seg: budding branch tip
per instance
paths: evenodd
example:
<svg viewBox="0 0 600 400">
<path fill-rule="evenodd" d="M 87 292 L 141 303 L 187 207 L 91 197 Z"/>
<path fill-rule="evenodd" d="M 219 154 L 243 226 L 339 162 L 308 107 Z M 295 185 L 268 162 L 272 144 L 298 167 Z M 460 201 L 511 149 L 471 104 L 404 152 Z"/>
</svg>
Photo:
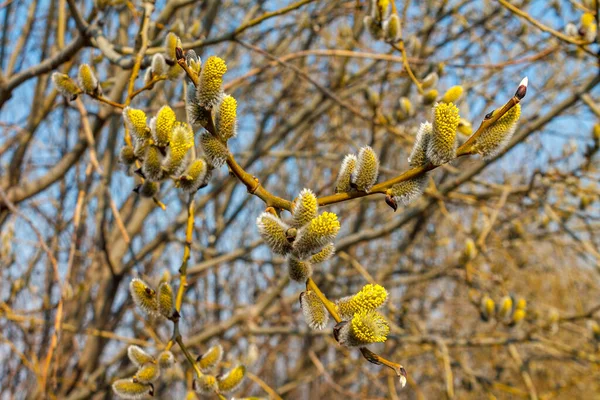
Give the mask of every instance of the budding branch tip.
<svg viewBox="0 0 600 400">
<path fill-rule="evenodd" d="M 515 94 L 516 97 L 520 100 L 522 100 L 525 96 L 527 92 L 528 81 L 528 77 L 525 77 L 520 83 L 520 84 Z"/>
</svg>

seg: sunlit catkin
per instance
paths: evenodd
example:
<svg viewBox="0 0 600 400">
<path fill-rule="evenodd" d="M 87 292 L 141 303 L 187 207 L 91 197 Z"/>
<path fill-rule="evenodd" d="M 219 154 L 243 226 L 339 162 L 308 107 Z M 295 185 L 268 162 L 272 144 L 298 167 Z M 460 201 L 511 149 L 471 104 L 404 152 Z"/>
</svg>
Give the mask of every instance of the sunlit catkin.
<svg viewBox="0 0 600 400">
<path fill-rule="evenodd" d="M 174 126 L 169 147 L 167 152 L 167 156 L 164 164 L 166 172 L 171 175 L 178 175 L 186 168 L 189 156 L 189 150 L 194 146 L 194 133 L 190 126 L 186 123 L 176 122 Z"/>
<path fill-rule="evenodd" d="M 219 139 L 208 132 L 205 132 L 200 135 L 199 139 L 199 143 L 202 148 L 203 152 L 210 164 L 214 167 L 219 167 L 223 165 L 226 161 L 229 155 L 229 152 L 226 146 Z"/>
<path fill-rule="evenodd" d="M 207 176 L 208 172 L 208 168 L 206 162 L 200 158 L 193 161 L 189 166 L 184 174 L 177 179 L 176 184 L 178 187 L 189 193 L 195 193 L 201 186 L 205 184 L 205 180 Z"/>
<path fill-rule="evenodd" d="M 463 93 L 463 87 L 459 85 L 455 86 L 453 86 L 446 91 L 441 100 L 441 102 L 446 103 L 454 103 L 458 100 L 459 100 Z"/>
<path fill-rule="evenodd" d="M 325 328 L 329 319 L 329 315 L 323 303 L 316 294 L 315 292 L 308 290 L 300 294 L 300 301 L 301 307 L 305 321 L 311 329 L 321 330 Z"/>
<path fill-rule="evenodd" d="M 165 57 L 170 63 L 174 63 L 177 61 L 176 54 L 176 47 L 180 44 L 180 40 L 177 35 L 172 32 L 170 32 L 166 35 L 164 44 L 165 50 Z"/>
<path fill-rule="evenodd" d="M 385 342 L 390 329 L 387 321 L 382 315 L 375 311 L 362 311 L 353 315 L 351 321 L 342 321 L 342 325 L 337 334 L 338 342 L 342 345 L 350 347 L 359 347 L 374 343 L 378 343 Z"/>
<path fill-rule="evenodd" d="M 366 284 L 359 292 L 352 296 L 345 297 L 336 301 L 336 308 L 342 319 L 350 319 L 356 312 L 375 310 L 384 305 L 387 300 L 388 294 L 386 290 L 383 286 L 376 284 Z"/>
<path fill-rule="evenodd" d="M 173 291 L 171 285 L 167 282 L 162 282 L 159 286 L 157 296 L 158 306 L 158 310 L 161 315 L 166 318 L 169 319 L 173 318 L 175 310 L 174 305 L 174 296 Z"/>
<path fill-rule="evenodd" d="M 208 110 L 218 104 L 222 96 L 222 91 L 223 75 L 227 72 L 227 67 L 224 60 L 216 56 L 212 56 L 207 59 L 202 68 L 199 84 L 196 93 L 196 97 L 198 104 Z"/>
<path fill-rule="evenodd" d="M 313 272 L 313 268 L 310 262 L 300 260 L 293 256 L 288 256 L 288 272 L 291 279 L 297 282 L 305 283 L 307 279 L 311 277 Z"/>
<path fill-rule="evenodd" d="M 156 297 L 156 292 L 144 282 L 141 279 L 133 278 L 130 284 L 130 292 L 133 300 L 136 305 L 142 310 L 147 313 L 151 315 L 157 315 L 158 311 L 158 305 Z"/>
<path fill-rule="evenodd" d="M 486 295 L 482 297 L 480 304 L 480 315 L 482 320 L 487 322 L 488 321 L 494 317 L 495 309 L 495 302 L 488 296 Z"/>
<path fill-rule="evenodd" d="M 305 188 L 300 193 L 293 203 L 292 210 L 292 221 L 291 226 L 298 228 L 302 227 L 309 223 L 313 219 L 317 217 L 318 207 L 317 198 L 311 190 Z"/>
<path fill-rule="evenodd" d="M 147 395 L 153 395 L 153 389 L 151 385 L 145 384 L 139 382 L 135 382 L 131 379 L 122 379 L 115 381 L 112 385 L 113 390 L 116 395 L 123 399 L 139 399 L 143 398 Z"/>
<path fill-rule="evenodd" d="M 173 353 L 170 351 L 166 350 L 162 352 L 161 352 L 157 358 L 158 364 L 161 369 L 164 370 L 171 368 L 174 364 L 175 363 L 175 359 Z"/>
<path fill-rule="evenodd" d="M 392 196 L 397 203 L 399 202 L 406 206 L 420 197 L 427 186 L 428 180 L 428 176 L 426 173 L 399 183 L 393 185 L 386 193 Z"/>
<path fill-rule="evenodd" d="M 202 356 L 197 359 L 197 363 L 200 369 L 204 373 L 208 373 L 214 369 L 218 365 L 222 359 L 223 355 L 223 350 L 222 345 L 218 344 L 209 348 Z"/>
<path fill-rule="evenodd" d="M 78 95 L 82 93 L 82 91 L 72 79 L 68 75 L 57 72 L 52 73 L 52 80 L 55 86 L 60 93 L 68 99 L 72 101 L 76 99 Z"/>
<path fill-rule="evenodd" d="M 144 111 L 138 109 L 134 109 L 130 107 L 123 108 L 122 114 L 126 125 L 130 133 L 135 140 L 139 142 L 144 141 L 150 138 L 150 131 L 147 126 L 147 117 Z"/>
<path fill-rule="evenodd" d="M 463 135 L 466 136 L 471 136 L 473 132 L 473 130 L 471 122 L 463 118 L 461 118 L 458 125 L 457 131 Z"/>
<path fill-rule="evenodd" d="M 155 145 L 159 147 L 165 147 L 169 145 L 173 128 L 176 121 L 176 117 L 175 113 L 168 105 L 164 105 L 158 112 L 156 116 L 151 119 L 150 126 Z"/>
<path fill-rule="evenodd" d="M 233 96 L 229 95 L 225 95 L 219 106 L 219 110 L 216 122 L 216 128 L 221 139 L 226 142 L 237 135 L 237 123 L 236 119 L 237 109 L 237 102 Z"/>
<path fill-rule="evenodd" d="M 438 103 L 433 108 L 433 130 L 428 144 L 427 153 L 427 158 L 435 165 L 441 165 L 450 161 L 456 157 L 456 132 L 460 118 L 458 108 L 452 103 Z"/>
<path fill-rule="evenodd" d="M 160 150 L 157 146 L 151 145 L 147 148 L 142 166 L 142 171 L 145 177 L 149 180 L 156 182 L 163 180 L 166 176 L 166 172 L 164 168 L 162 163 L 164 158 Z"/>
<path fill-rule="evenodd" d="M 159 53 L 153 55 L 151 66 L 151 70 L 153 75 L 156 76 L 161 76 L 166 74 L 168 68 L 165 59 L 163 55 Z"/>
<path fill-rule="evenodd" d="M 296 239 L 293 244 L 293 250 L 295 255 L 303 259 L 317 252 L 334 240 L 341 227 L 336 214 L 328 212 L 324 212 L 300 230 Z"/>
<path fill-rule="evenodd" d="M 151 198 L 155 196 L 158 192 L 159 191 L 159 187 L 158 183 L 149 180 L 145 180 L 143 183 L 134 189 L 134 192 L 145 198 Z"/>
<path fill-rule="evenodd" d="M 510 326 L 515 326 L 519 324 L 525 319 L 526 315 L 526 310 L 524 309 L 516 309 L 512 315 L 510 322 Z"/>
<path fill-rule="evenodd" d="M 225 394 L 233 392 L 239 388 L 244 379 L 246 370 L 244 365 L 238 365 L 230 370 L 224 375 L 218 378 L 218 388 L 219 392 Z"/>
<path fill-rule="evenodd" d="M 521 108 L 520 104 L 516 104 L 505 114 L 494 123 L 487 128 L 483 130 L 474 143 L 473 148 L 476 152 L 480 154 L 487 160 L 492 158 L 501 152 L 509 143 L 516 129 L 521 112 Z"/>
<path fill-rule="evenodd" d="M 157 380 L 160 376 L 160 371 L 159 366 L 155 363 L 147 363 L 140 367 L 134 376 L 133 379 L 134 382 L 147 383 L 145 384 L 151 383 Z"/>
<path fill-rule="evenodd" d="M 274 253 L 282 255 L 289 253 L 292 249 L 292 244 L 288 241 L 286 233 L 289 227 L 275 215 L 264 211 L 257 219 L 256 222 L 260 235 Z"/>
<path fill-rule="evenodd" d="M 80 87 L 87 93 L 97 94 L 99 92 L 99 88 L 98 81 L 94 73 L 91 68 L 88 64 L 83 64 L 79 66 L 78 75 L 78 82 Z"/>
<path fill-rule="evenodd" d="M 513 311 L 513 301 L 511 297 L 509 296 L 504 296 L 500 301 L 496 315 L 497 319 L 501 321 L 503 320 L 507 320 L 511 315 Z"/>
<path fill-rule="evenodd" d="M 132 363 L 134 363 L 137 367 L 141 367 L 143 365 L 147 363 L 151 363 L 155 361 L 154 357 L 153 357 L 142 349 L 142 348 L 136 345 L 130 345 L 127 350 L 128 357 Z"/>
<path fill-rule="evenodd" d="M 410 155 L 408 159 L 409 165 L 412 167 L 417 167 L 422 166 L 428 163 L 427 150 L 431 136 L 433 131 L 433 127 L 431 123 L 427 122 L 421 124 L 417 132 L 414 143 L 413 148 Z"/>
<path fill-rule="evenodd" d="M 311 256 L 309 260 L 312 264 L 316 264 L 324 262 L 330 259 L 335 253 L 335 247 L 333 243 L 330 243 L 324 247 L 317 253 Z"/>
<path fill-rule="evenodd" d="M 203 375 L 194 380 L 193 387 L 196 392 L 200 394 L 208 395 L 216 393 L 218 388 L 217 381 L 216 377 L 212 375 Z"/>
<path fill-rule="evenodd" d="M 344 157 L 342 162 L 340 170 L 337 177 L 335 191 L 337 193 L 341 193 L 348 192 L 352 190 L 351 183 L 352 174 L 356 166 L 357 162 L 357 157 L 353 154 L 349 154 Z"/>
<path fill-rule="evenodd" d="M 389 18 L 384 21 L 383 25 L 383 29 L 385 37 L 385 40 L 391 43 L 396 43 L 402 38 L 401 31 L 401 24 L 400 19 L 397 14 L 392 14 Z"/>
<path fill-rule="evenodd" d="M 368 193 L 377 180 L 379 169 L 379 160 L 373 149 L 369 146 L 365 146 L 360 149 L 357 159 L 356 166 L 352 174 L 352 178 L 351 179 L 352 183 L 357 189 Z"/>
</svg>

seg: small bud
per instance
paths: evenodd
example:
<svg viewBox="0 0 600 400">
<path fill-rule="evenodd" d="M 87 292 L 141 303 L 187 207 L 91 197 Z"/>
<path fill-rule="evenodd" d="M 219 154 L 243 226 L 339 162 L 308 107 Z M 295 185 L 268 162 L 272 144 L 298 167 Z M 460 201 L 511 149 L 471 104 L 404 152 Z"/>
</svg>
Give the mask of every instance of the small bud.
<svg viewBox="0 0 600 400">
<path fill-rule="evenodd" d="M 230 370 L 222 377 L 218 377 L 218 389 L 220 393 L 225 393 L 225 394 L 233 392 L 238 389 L 242 382 L 245 376 L 246 371 L 244 365 L 238 365 Z"/>
<path fill-rule="evenodd" d="M 578 29 L 576 25 L 572 23 L 567 23 L 567 25 L 565 27 L 565 31 L 566 35 L 573 37 L 577 37 L 578 35 Z"/>
<path fill-rule="evenodd" d="M 167 71 L 167 67 L 165 59 L 163 55 L 159 53 L 153 55 L 151 66 L 151 70 L 153 75 L 156 76 L 160 76 L 165 75 Z"/>
<path fill-rule="evenodd" d="M 477 254 L 477 248 L 473 239 L 469 238 L 467 238 L 465 242 L 465 246 L 463 254 L 464 254 L 464 259 L 468 261 L 473 260 Z"/>
<path fill-rule="evenodd" d="M 463 87 L 459 85 L 455 86 L 453 86 L 446 91 L 441 100 L 441 102 L 446 103 L 455 103 L 462 96 L 463 92 Z"/>
<path fill-rule="evenodd" d="M 125 165 L 130 165 L 134 164 L 136 160 L 136 156 L 135 156 L 133 147 L 129 146 L 130 145 L 126 145 L 121 148 L 119 155 L 119 162 Z"/>
<path fill-rule="evenodd" d="M 159 191 L 159 187 L 158 183 L 150 181 L 151 180 L 145 180 L 144 183 L 138 186 L 134 189 L 134 192 L 145 198 L 151 198 L 155 196 L 158 192 Z"/>
<path fill-rule="evenodd" d="M 229 152 L 226 146 L 217 138 L 208 132 L 201 133 L 199 140 L 200 146 L 201 146 L 207 159 L 212 166 L 217 168 L 223 165 L 226 161 L 229 155 Z"/>
<path fill-rule="evenodd" d="M 388 193 L 387 195 L 386 193 L 385 200 L 386 204 L 392 208 L 394 212 L 396 212 L 398 207 L 397 201 L 396 201 L 392 195 Z"/>
<path fill-rule="evenodd" d="M 82 93 L 82 91 L 72 79 L 68 75 L 57 72 L 52 73 L 52 79 L 54 84 L 59 92 L 68 99 L 72 101 L 76 99 L 78 95 Z"/>
<path fill-rule="evenodd" d="M 438 91 L 435 89 L 431 89 L 424 94 L 422 100 L 423 104 L 428 105 L 433 104 L 437 99 L 439 95 Z"/>
<path fill-rule="evenodd" d="M 140 399 L 147 395 L 153 396 L 154 393 L 153 386 L 149 384 L 144 384 L 139 382 L 135 382 L 131 379 L 122 379 L 114 382 L 112 386 L 114 393 L 118 396 L 123 399 Z"/>
<path fill-rule="evenodd" d="M 218 389 L 217 380 L 215 376 L 211 375 L 202 375 L 193 381 L 193 386 L 194 390 L 198 393 L 207 395 L 216 393 Z"/>
<path fill-rule="evenodd" d="M 156 182 L 163 180 L 165 178 L 166 172 L 162 165 L 163 161 L 163 157 L 161 152 L 159 148 L 153 145 L 149 145 L 147 149 L 142 166 L 142 171 L 144 175 L 148 180 Z"/>
<path fill-rule="evenodd" d="M 373 108 L 377 108 L 379 105 L 381 101 L 379 93 L 373 89 L 369 87 L 368 87 L 363 91 L 365 99 L 369 105 L 369 106 Z"/>
<path fill-rule="evenodd" d="M 425 173 L 421 175 L 393 185 L 387 192 L 388 195 L 392 196 L 396 203 L 400 202 L 406 206 L 421 196 L 428 184 L 428 175 Z"/>
<path fill-rule="evenodd" d="M 93 72 L 91 68 L 88 64 L 83 64 L 79 66 L 78 77 L 78 82 L 80 87 L 87 93 L 97 94 L 99 90 L 99 86 L 98 81 Z"/>
<path fill-rule="evenodd" d="M 352 296 L 345 297 L 336 301 L 336 308 L 342 319 L 350 319 L 356 313 L 363 311 L 368 311 L 375 310 L 381 307 L 386 303 L 388 295 L 387 291 L 383 286 L 376 284 L 366 284 L 359 292 Z"/>
<path fill-rule="evenodd" d="M 516 129 L 521 112 L 521 108 L 520 104 L 516 104 L 505 114 L 494 123 L 482 131 L 475 141 L 473 148 L 476 152 L 482 155 L 484 159 L 488 160 L 499 154 L 509 143 Z"/>
<path fill-rule="evenodd" d="M 596 341 L 600 341 L 600 325 L 594 320 L 588 320 L 587 324 L 589 330 L 592 335 L 592 336 Z"/>
<path fill-rule="evenodd" d="M 456 132 L 460 118 L 458 108 L 452 103 L 438 103 L 433 108 L 433 131 L 428 144 L 427 153 L 427 158 L 435 165 L 441 165 L 450 161 L 455 158 L 457 145 L 456 140 Z"/>
<path fill-rule="evenodd" d="M 527 302 L 525 298 L 520 298 L 516 301 L 515 305 L 515 309 L 519 310 L 519 309 L 523 310 L 526 309 L 527 305 Z"/>
<path fill-rule="evenodd" d="M 235 98 L 226 94 L 220 104 L 216 122 L 216 128 L 221 139 L 225 142 L 237 135 L 237 123 L 236 119 L 237 105 Z"/>
<path fill-rule="evenodd" d="M 200 81 L 196 93 L 196 98 L 200 106 L 209 109 L 218 104 L 222 96 L 222 77 L 228 69 L 224 60 L 216 56 L 210 56 L 203 66 L 200 76 Z"/>
<path fill-rule="evenodd" d="M 201 71 L 201 60 L 199 56 L 197 55 L 193 49 L 187 51 L 185 55 L 186 61 L 186 63 L 191 71 L 197 76 L 199 76 Z"/>
<path fill-rule="evenodd" d="M 349 154 L 344 157 L 336 182 L 335 192 L 338 193 L 348 192 L 352 190 L 351 183 L 351 178 L 357 162 L 357 158 L 354 154 Z"/>
<path fill-rule="evenodd" d="M 300 302 L 302 311 L 306 322 L 311 329 L 321 330 L 324 329 L 327 324 L 329 319 L 329 315 L 323 303 L 314 292 L 309 290 L 301 293 L 300 296 Z"/>
<path fill-rule="evenodd" d="M 316 264 L 324 262 L 330 259 L 335 253 L 335 247 L 333 243 L 330 243 L 324 247 L 317 253 L 311 256 L 309 260 L 312 264 Z"/>
<path fill-rule="evenodd" d="M 218 365 L 222 359 L 223 354 L 223 350 L 222 345 L 218 344 L 209 348 L 207 352 L 202 355 L 196 360 L 200 369 L 204 373 L 208 373 L 214 369 Z"/>
<path fill-rule="evenodd" d="M 421 84 L 423 89 L 429 89 L 434 87 L 438 85 L 439 79 L 439 75 L 435 72 L 431 72 L 422 80 Z"/>
<path fill-rule="evenodd" d="M 520 100 L 521 100 L 526 96 L 528 84 L 528 77 L 525 77 L 520 83 L 520 84 L 515 94 L 516 97 Z"/>
<path fill-rule="evenodd" d="M 513 309 L 513 302 L 511 297 L 509 296 L 504 296 L 500 302 L 497 312 L 497 319 L 501 321 L 506 320 L 511 316 Z"/>
<path fill-rule="evenodd" d="M 296 228 L 301 228 L 307 224 L 318 215 L 318 205 L 317 198 L 311 190 L 305 188 L 300 193 L 292 205 L 292 226 Z"/>
<path fill-rule="evenodd" d="M 373 343 L 381 343 L 387 341 L 387 336 L 390 330 L 388 322 L 382 315 L 375 311 L 362 311 L 355 314 L 350 321 L 342 325 L 338 332 L 337 337 L 339 343 L 344 346 L 351 347 L 361 347 Z"/>
<path fill-rule="evenodd" d="M 274 253 L 284 255 L 288 253 L 292 250 L 292 246 L 287 239 L 286 232 L 289 227 L 277 217 L 272 214 L 264 211 L 257 219 L 256 223 L 261 236 Z"/>
<path fill-rule="evenodd" d="M 334 240 L 341 227 L 336 214 L 328 212 L 324 212 L 299 231 L 296 239 L 293 244 L 294 255 L 302 259 L 307 257 L 320 250 Z"/>
<path fill-rule="evenodd" d="M 164 105 L 158 112 L 156 116 L 151 119 L 150 126 L 153 139 L 157 147 L 165 147 L 170 144 L 172 131 L 176 120 L 176 116 L 173 110 L 168 105 Z"/>
<path fill-rule="evenodd" d="M 399 108 L 398 113 L 399 111 L 399 120 L 403 120 L 409 117 L 414 115 L 414 109 L 412 104 L 409 98 L 407 97 L 401 97 L 398 102 Z"/>
<path fill-rule="evenodd" d="M 189 161 L 189 150 L 194 146 L 194 133 L 190 126 L 186 123 L 175 122 L 171 138 L 170 145 L 168 149 L 167 156 L 164 164 L 167 174 L 174 175 L 179 175 L 186 167 Z"/>
<path fill-rule="evenodd" d="M 191 163 L 187 170 L 185 174 L 179 177 L 176 183 L 178 187 L 189 193 L 194 193 L 201 187 L 206 184 L 206 178 L 209 176 L 206 162 L 202 159 L 197 159 Z"/>
<path fill-rule="evenodd" d="M 140 347 L 136 345 L 130 345 L 127 349 L 128 357 L 132 363 L 134 363 L 137 367 L 141 367 L 143 365 L 147 363 L 152 363 L 156 360 L 151 355 L 146 352 Z"/>
<path fill-rule="evenodd" d="M 130 133 L 136 140 L 136 142 L 142 142 L 150 138 L 150 132 L 147 126 L 147 118 L 145 113 L 141 110 L 126 107 L 122 112 L 124 119 L 126 125 Z"/>
<path fill-rule="evenodd" d="M 166 351 L 161 352 L 158 357 L 158 364 L 161 369 L 164 370 L 171 368 L 174 364 L 175 363 L 175 359 L 173 353 L 170 351 L 164 350 Z"/>
<path fill-rule="evenodd" d="M 167 282 L 163 282 L 159 285 L 157 298 L 158 302 L 158 310 L 161 315 L 166 318 L 169 319 L 173 318 L 175 314 L 174 301 L 174 296 L 173 291 L 171 285 Z"/>
<path fill-rule="evenodd" d="M 418 130 L 413 147 L 410 155 L 408 159 L 409 165 L 412 167 L 417 167 L 425 165 L 429 162 L 427 156 L 427 150 L 431 136 L 433 132 L 433 127 L 431 123 L 427 122 L 421 124 Z"/>
<path fill-rule="evenodd" d="M 158 311 L 158 305 L 155 291 L 151 288 L 144 282 L 141 279 L 133 278 L 130 284 L 130 292 L 134 302 L 139 308 L 150 315 L 157 315 Z"/>
<path fill-rule="evenodd" d="M 304 283 L 307 279 L 311 277 L 313 272 L 313 268 L 310 262 L 306 261 L 302 261 L 293 256 L 288 256 L 288 270 L 290 278 L 291 279 L 297 282 Z"/>
<path fill-rule="evenodd" d="M 133 378 L 133 381 L 146 384 L 151 383 L 157 380 L 160 376 L 160 369 L 156 363 L 147 363 L 140 367 Z"/>
<path fill-rule="evenodd" d="M 513 314 L 509 325 L 512 326 L 510 327 L 515 326 L 519 324 L 525 319 L 526 315 L 526 310 L 522 309 L 516 309 Z"/>
<path fill-rule="evenodd" d="M 385 34 L 385 40 L 391 43 L 396 43 L 401 40 L 402 37 L 401 24 L 400 20 L 397 14 L 392 14 L 388 19 L 384 21 L 383 25 L 383 29 Z"/>
<path fill-rule="evenodd" d="M 352 174 L 351 182 L 357 189 L 368 193 L 375 183 L 376 183 L 379 169 L 379 161 L 377 156 L 371 147 L 365 146 L 360 149 L 357 159 L 356 167 Z"/>
<path fill-rule="evenodd" d="M 480 315 L 482 320 L 486 322 L 493 318 L 495 310 L 495 305 L 494 301 L 488 296 L 486 295 L 482 297 L 480 305 Z"/>
</svg>

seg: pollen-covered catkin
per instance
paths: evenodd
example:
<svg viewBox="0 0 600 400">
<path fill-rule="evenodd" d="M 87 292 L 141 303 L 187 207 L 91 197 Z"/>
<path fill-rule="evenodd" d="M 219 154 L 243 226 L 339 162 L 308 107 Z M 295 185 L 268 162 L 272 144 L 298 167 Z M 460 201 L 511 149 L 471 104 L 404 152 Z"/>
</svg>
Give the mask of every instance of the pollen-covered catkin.
<svg viewBox="0 0 600 400">
<path fill-rule="evenodd" d="M 153 357 L 142 349 L 142 348 L 136 345 L 130 345 L 127 350 L 128 356 L 131 362 L 135 364 L 137 367 L 141 367 L 143 365 L 147 363 L 151 363 L 155 361 Z"/>
<path fill-rule="evenodd" d="M 145 154 L 144 159 L 142 166 L 142 171 L 144 175 L 148 180 L 156 182 L 163 180 L 165 178 L 166 172 L 162 164 L 164 158 L 159 148 L 153 145 L 149 145 L 147 149 Z"/>
<path fill-rule="evenodd" d="M 123 108 L 122 114 L 126 125 L 129 131 L 132 136 L 137 142 L 144 141 L 150 138 L 150 131 L 147 126 L 147 117 L 144 111 L 138 109 L 134 109 L 130 107 Z"/>
<path fill-rule="evenodd" d="M 501 152 L 509 143 L 516 129 L 521 112 L 521 108 L 520 104 L 516 104 L 505 114 L 494 123 L 482 131 L 475 141 L 473 147 L 475 151 L 483 156 L 483 158 L 487 160 L 492 158 Z"/>
<path fill-rule="evenodd" d="M 341 227 L 336 214 L 328 212 L 324 212 L 300 230 L 299 229 L 298 235 L 293 244 L 293 251 L 296 256 L 301 259 L 308 257 L 317 252 L 334 240 Z"/>
<path fill-rule="evenodd" d="M 94 94 L 98 92 L 98 81 L 91 68 L 88 64 L 83 64 L 79 66 L 78 77 L 78 81 L 79 85 L 86 93 L 90 93 Z"/>
<path fill-rule="evenodd" d="M 167 105 L 164 105 L 158 112 L 156 116 L 152 118 L 150 125 L 153 139 L 157 147 L 165 147 L 169 145 L 173 128 L 176 121 L 176 116 L 174 111 Z"/>
<path fill-rule="evenodd" d="M 114 382 L 112 386 L 114 393 L 118 396 L 123 399 L 140 399 L 148 395 L 152 395 L 153 390 L 151 385 L 145 384 L 139 382 L 135 382 L 131 379 L 121 379 Z"/>
<path fill-rule="evenodd" d="M 245 376 L 246 371 L 244 365 L 238 365 L 230 370 L 223 376 L 218 379 L 218 388 L 220 393 L 230 393 L 238 389 L 242 382 Z"/>
<path fill-rule="evenodd" d="M 229 155 L 229 152 L 227 148 L 219 139 L 208 132 L 205 132 L 200 135 L 199 142 L 208 161 L 214 167 L 219 167 L 223 165 L 226 161 Z"/>
<path fill-rule="evenodd" d="M 457 145 L 456 140 L 456 132 L 460 118 L 458 108 L 452 103 L 437 103 L 433 108 L 433 130 L 428 144 L 427 153 L 427 158 L 435 165 L 441 165 L 450 161 L 455 158 Z"/>
<path fill-rule="evenodd" d="M 348 192 L 352 190 L 351 183 L 351 178 L 357 163 L 357 157 L 353 154 L 349 154 L 344 157 L 342 162 L 340 170 L 337 177 L 335 191 L 337 193 L 341 193 Z"/>
<path fill-rule="evenodd" d="M 309 291 L 302 292 L 300 296 L 300 302 L 302 311 L 306 322 L 311 329 L 321 330 L 325 328 L 329 319 L 329 315 L 322 301 L 318 297 L 315 292 L 308 290 Z"/>
<path fill-rule="evenodd" d="M 419 198 L 427 186 L 428 180 L 428 175 L 425 173 L 419 176 L 394 184 L 387 192 L 394 198 L 396 202 L 402 202 L 405 206 L 411 203 L 418 198 Z"/>
<path fill-rule="evenodd" d="M 57 89 L 61 94 L 67 98 L 72 101 L 76 99 L 78 95 L 82 93 L 82 91 L 72 79 L 68 75 L 57 72 L 52 73 L 52 80 Z"/>
<path fill-rule="evenodd" d="M 417 167 L 422 166 L 428 163 L 427 150 L 431 136 L 433 131 L 433 127 L 431 123 L 427 122 L 421 124 L 418 130 L 412 150 L 408 160 L 410 167 Z"/>
<path fill-rule="evenodd" d="M 335 247 L 333 243 L 330 243 L 324 247 L 317 253 L 311 256 L 309 260 L 312 264 L 316 264 L 324 262 L 330 259 L 335 253 Z"/>
<path fill-rule="evenodd" d="M 188 168 L 184 175 L 180 176 L 177 181 L 177 186 L 189 193 L 195 193 L 205 182 L 208 172 L 207 163 L 202 159 L 200 158 L 193 161 Z"/>
<path fill-rule="evenodd" d="M 151 315 L 157 315 L 158 309 L 158 305 L 155 291 L 150 287 L 143 281 L 139 279 L 133 278 L 130 284 L 130 292 L 133 300 L 136 305 L 142 310 L 147 313 Z"/>
<path fill-rule="evenodd" d="M 237 111 L 237 102 L 233 96 L 229 95 L 225 95 L 219 106 L 219 111 L 217 116 L 216 127 L 221 140 L 226 142 L 237 135 L 237 123 L 236 119 Z"/>
<path fill-rule="evenodd" d="M 282 255 L 289 253 L 292 249 L 292 244 L 288 241 L 286 233 L 289 228 L 282 220 L 268 212 L 263 212 L 257 219 L 256 223 L 261 236 L 274 253 Z"/>
<path fill-rule="evenodd" d="M 342 319 L 350 319 L 356 312 L 375 310 L 381 307 L 386 303 L 388 295 L 387 291 L 383 286 L 376 284 L 366 284 L 359 292 L 352 296 L 345 297 L 336 301 L 336 308 Z"/>
<path fill-rule="evenodd" d="M 159 286 L 157 296 L 158 306 L 158 310 L 161 315 L 166 318 L 169 319 L 173 317 L 175 309 L 174 306 L 174 296 L 173 291 L 171 285 L 167 282 L 162 282 Z"/>
<path fill-rule="evenodd" d="M 157 380 L 160 376 L 160 369 L 156 363 L 147 363 L 140 367 L 133 378 L 133 380 L 142 383 L 151 383 Z"/>
<path fill-rule="evenodd" d="M 170 145 L 167 152 L 167 156 L 164 164 L 166 172 L 171 175 L 179 175 L 183 169 L 187 166 L 189 151 L 194 145 L 194 133 L 190 126 L 186 123 L 176 122 L 172 132 Z"/>
<path fill-rule="evenodd" d="M 370 146 L 366 146 L 360 149 L 357 159 L 356 166 L 352 174 L 352 183 L 357 189 L 368 193 L 377 180 L 379 169 L 379 161 L 377 156 Z"/>
<path fill-rule="evenodd" d="M 290 278 L 294 281 L 304 283 L 307 279 L 311 277 L 313 272 L 313 267 L 309 261 L 304 261 L 300 260 L 293 256 L 288 256 L 288 270 Z"/>
<path fill-rule="evenodd" d="M 216 56 L 211 56 L 205 62 L 201 71 L 199 84 L 196 93 L 196 97 L 198 104 L 206 109 L 209 109 L 218 104 L 222 97 L 222 79 L 227 70 L 226 64 L 224 60 Z"/>
<path fill-rule="evenodd" d="M 218 344 L 209 348 L 202 356 L 198 358 L 197 362 L 200 369 L 204 373 L 208 373 L 212 370 L 219 364 L 222 359 L 223 354 L 223 350 L 222 345 Z"/>
<path fill-rule="evenodd" d="M 360 311 L 354 315 L 350 321 L 343 321 L 337 337 L 340 344 L 350 347 L 359 347 L 374 343 L 378 343 L 385 342 L 390 329 L 387 321 L 382 315 L 375 311 Z"/>
<path fill-rule="evenodd" d="M 201 376 L 194 380 L 194 390 L 198 393 L 207 395 L 216 393 L 218 388 L 217 381 L 216 377 L 212 375 L 205 375 L 207 374 Z"/>
<path fill-rule="evenodd" d="M 300 228 L 306 225 L 313 219 L 317 217 L 318 209 L 318 205 L 317 198 L 311 190 L 305 188 L 300 193 L 294 202 L 292 208 L 292 220 L 291 227 Z"/>
</svg>

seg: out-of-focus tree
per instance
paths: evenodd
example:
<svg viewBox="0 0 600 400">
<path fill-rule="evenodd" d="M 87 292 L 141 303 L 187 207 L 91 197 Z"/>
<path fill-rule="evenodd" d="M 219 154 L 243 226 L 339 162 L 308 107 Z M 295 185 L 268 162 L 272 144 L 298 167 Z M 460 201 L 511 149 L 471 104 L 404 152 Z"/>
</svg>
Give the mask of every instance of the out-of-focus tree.
<svg viewBox="0 0 600 400">
<path fill-rule="evenodd" d="M 1 398 L 101 399 L 119 395 L 188 398 L 260 397 L 265 398 L 587 398 L 600 396 L 600 276 L 600 191 L 597 153 L 600 148 L 600 49 L 597 44 L 599 5 L 595 0 L 291 1 L 95 0 L 7 0 L 0 3 L 0 360 Z"/>
</svg>

